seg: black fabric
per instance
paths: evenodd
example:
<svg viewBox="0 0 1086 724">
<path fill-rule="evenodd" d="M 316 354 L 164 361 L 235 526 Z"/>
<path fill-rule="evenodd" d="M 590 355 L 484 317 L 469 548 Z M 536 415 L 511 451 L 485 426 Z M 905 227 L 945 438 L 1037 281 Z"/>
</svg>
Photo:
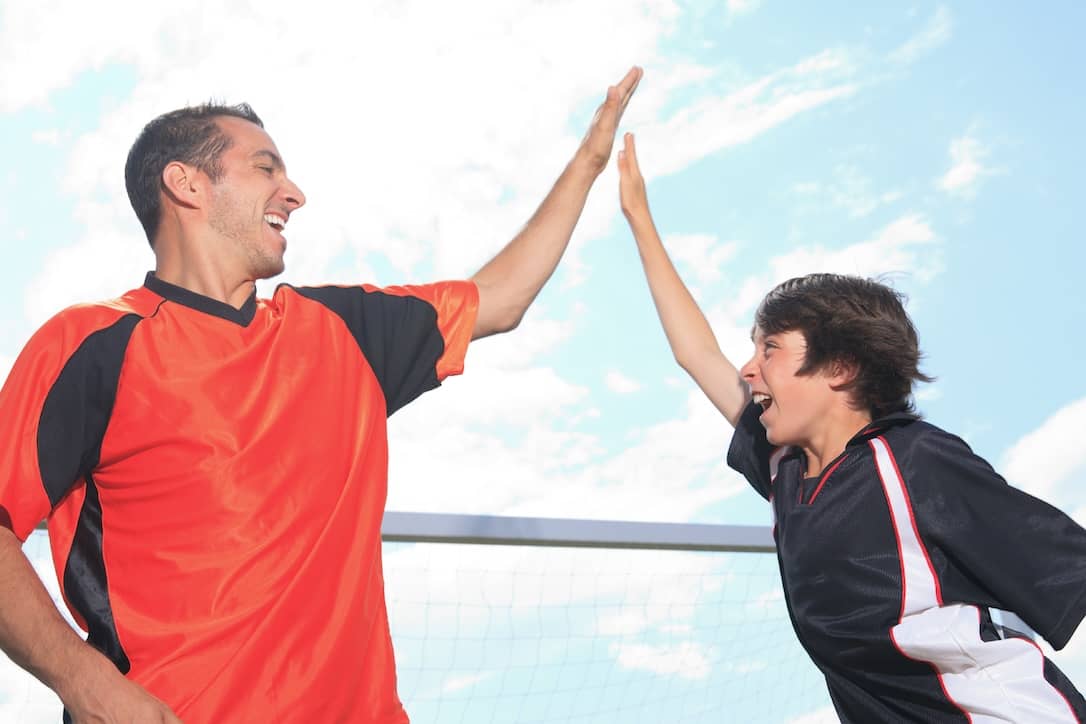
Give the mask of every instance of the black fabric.
<svg viewBox="0 0 1086 724">
<path fill-rule="evenodd" d="M 947 697 L 932 665 L 907 658 L 892 641 L 890 631 L 900 621 L 903 585 L 897 539 L 869 440 L 880 436 L 892 451 L 910 498 L 920 539 L 927 551 L 945 604 L 957 603 L 1013 611 L 1057 648 L 1062 647 L 1086 612 L 1086 532 L 1059 510 L 1010 486 L 958 438 L 909 415 L 895 415 L 875 422 L 849 442 L 838 467 L 829 474 L 813 504 L 797 495 L 806 473 L 806 458 L 798 450 L 783 453 L 772 480 L 767 462 L 769 446 L 758 418 L 762 410 L 752 403 L 741 416 L 728 455 L 728 464 L 744 474 L 757 492 L 772 499 L 779 564 L 785 599 L 796 635 L 824 676 L 838 714 L 843 722 L 964 722 L 967 718 Z M 1048 675 L 1081 719 L 1086 713 L 1086 701 L 1065 678 Z M 980 637 L 989 636 L 982 621 Z"/>
<path fill-rule="evenodd" d="M 37 431 L 37 450 L 41 479 L 52 506 L 56 506 L 76 482 L 88 474 L 98 465 L 103 437 L 111 415 L 125 352 L 133 331 L 142 317 L 129 313 L 109 326 L 90 334 L 69 358 L 49 391 L 43 404 Z"/>
<path fill-rule="evenodd" d="M 248 326 L 255 317 L 256 307 L 256 294 L 255 285 L 252 293 L 240 309 L 235 308 L 230 305 L 215 299 L 201 295 L 188 289 L 165 282 L 155 276 L 153 272 L 148 272 L 145 279 L 144 286 L 165 299 L 213 316 L 219 317 L 244 327 Z"/>
<path fill-rule="evenodd" d="M 962 599 L 1013 612 L 1057 649 L 1063 648 L 1086 612 L 1086 534 L 1075 521 L 1051 505 L 1007 484 L 986 461 L 972 453 L 965 441 L 933 427 L 897 456 L 900 464 L 915 471 L 911 476 L 902 470 L 916 505 L 922 535 L 928 543 L 939 579 Z"/>
<path fill-rule="evenodd" d="M 108 586 L 102 550 L 102 513 L 96 485 L 92 477 L 88 475 L 86 481 L 86 495 L 78 520 L 71 549 L 64 570 L 64 589 L 71 604 L 85 620 L 88 628 L 88 643 L 100 651 L 115 664 L 122 673 L 130 671 L 130 663 L 119 641 L 108 593 Z"/>
<path fill-rule="evenodd" d="M 727 462 L 730 467 L 744 473 L 750 483 L 763 498 L 769 500 L 773 493 L 769 459 L 775 448 L 767 441 L 764 428 L 759 419 L 762 409 L 758 404 L 750 403 L 744 410 L 737 422 L 727 456 Z"/>
<path fill-rule="evenodd" d="M 445 344 L 439 328 L 437 312 L 430 303 L 416 297 L 391 294 L 379 290 L 368 291 L 360 287 L 291 287 L 299 294 L 322 304 L 343 319 L 374 373 L 383 391 L 386 404 L 386 414 L 390 415 L 423 393 L 439 386 L 436 364 L 444 353 Z"/>
</svg>

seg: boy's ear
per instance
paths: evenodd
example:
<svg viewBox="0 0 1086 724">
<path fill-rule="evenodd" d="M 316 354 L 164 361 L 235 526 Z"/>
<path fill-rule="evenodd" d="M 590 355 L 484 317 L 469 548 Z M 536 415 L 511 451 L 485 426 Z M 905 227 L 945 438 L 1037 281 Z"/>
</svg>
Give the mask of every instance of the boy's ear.
<svg viewBox="0 0 1086 724">
<path fill-rule="evenodd" d="M 836 360 L 829 365 L 829 374 L 831 387 L 835 389 L 840 389 L 847 388 L 856 378 L 859 372 L 858 366 L 854 361 L 848 360 Z"/>
</svg>

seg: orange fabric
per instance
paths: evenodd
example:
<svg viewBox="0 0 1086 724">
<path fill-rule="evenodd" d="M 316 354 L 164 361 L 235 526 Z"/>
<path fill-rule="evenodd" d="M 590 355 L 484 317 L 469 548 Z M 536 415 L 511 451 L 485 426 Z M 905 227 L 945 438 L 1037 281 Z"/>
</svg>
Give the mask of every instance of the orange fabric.
<svg viewBox="0 0 1086 724">
<path fill-rule="evenodd" d="M 387 492 L 387 441 L 384 395 L 358 343 L 330 309 L 283 285 L 270 300 L 258 300 L 254 319 L 246 326 L 159 297 L 144 287 L 127 295 L 132 306 L 155 309 L 135 326 L 126 350 L 114 405 L 93 476 L 102 510 L 101 552 L 117 636 L 132 666 L 129 676 L 170 705 L 187 724 L 206 722 L 407 722 L 395 689 L 395 670 L 384 600 L 379 531 Z M 470 281 L 380 290 L 386 294 L 418 297 L 434 307 L 445 350 L 437 365 L 437 379 L 461 372 L 479 297 Z M 17 532 L 25 532 L 49 509 L 34 481 L 25 443 L 0 466 L 0 504 L 18 511 Z M 59 572 L 67 559 L 82 495 L 69 495 L 51 515 L 50 535 Z M 51 376 L 17 366 L 3 394 L 20 399 L 0 401 L 0 418 L 10 405 L 30 409 Z M 89 331 L 84 321 L 61 322 L 63 339 L 77 340 Z M 19 435 L 32 434 L 24 418 Z"/>
</svg>

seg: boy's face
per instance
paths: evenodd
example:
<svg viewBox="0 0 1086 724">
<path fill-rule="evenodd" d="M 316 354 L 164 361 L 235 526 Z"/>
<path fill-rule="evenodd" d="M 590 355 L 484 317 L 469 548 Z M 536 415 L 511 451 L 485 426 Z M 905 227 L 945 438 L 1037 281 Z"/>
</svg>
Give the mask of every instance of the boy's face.
<svg viewBox="0 0 1086 724">
<path fill-rule="evenodd" d="M 801 331 L 790 331 L 767 335 L 756 326 L 752 335 L 755 348 L 754 355 L 740 370 L 740 374 L 750 387 L 753 400 L 764 408 L 760 420 L 765 428 L 769 442 L 777 446 L 792 445 L 809 448 L 811 442 L 818 440 L 829 411 L 841 402 L 840 393 L 833 389 L 830 378 L 820 371 L 801 376 L 796 374 L 804 365 L 807 348 L 806 339 Z"/>
</svg>

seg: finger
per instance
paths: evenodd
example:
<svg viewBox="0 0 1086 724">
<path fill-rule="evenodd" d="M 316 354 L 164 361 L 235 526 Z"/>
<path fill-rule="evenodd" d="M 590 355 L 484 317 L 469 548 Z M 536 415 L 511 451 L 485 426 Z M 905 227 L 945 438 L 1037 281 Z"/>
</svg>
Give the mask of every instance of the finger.
<svg viewBox="0 0 1086 724">
<path fill-rule="evenodd" d="M 625 108 L 639 84 L 640 80 L 643 75 L 643 71 L 639 66 L 634 66 L 627 73 L 617 87 L 620 100 L 620 113 Z"/>
<path fill-rule="evenodd" d="M 627 162 L 633 175 L 640 176 L 640 171 L 636 153 L 634 134 L 629 132 L 624 135 L 624 155 L 628 160 Z"/>
</svg>

